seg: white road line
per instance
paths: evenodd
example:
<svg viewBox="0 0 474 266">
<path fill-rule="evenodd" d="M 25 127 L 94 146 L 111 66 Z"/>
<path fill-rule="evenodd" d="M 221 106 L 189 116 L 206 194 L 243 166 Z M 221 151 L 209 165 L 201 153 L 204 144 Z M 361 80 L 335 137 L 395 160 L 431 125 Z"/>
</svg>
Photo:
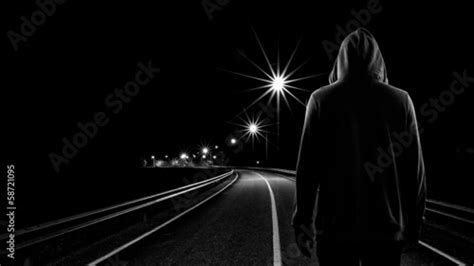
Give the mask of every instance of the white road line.
<svg viewBox="0 0 474 266">
<path fill-rule="evenodd" d="M 103 256 L 86 265 L 92 266 L 102 262 L 113 256 L 123 250 L 136 243 L 157 231 L 176 220 L 184 215 L 189 212 L 213 198 L 222 192 L 234 183 L 238 178 L 238 173 L 235 178 L 231 182 L 221 189 L 214 194 L 199 203 L 177 215 L 172 218 L 166 222 L 145 233 L 134 239 L 115 249 Z"/>
<path fill-rule="evenodd" d="M 276 204 L 273 192 L 269 183 L 265 177 L 264 177 L 260 174 L 256 172 L 253 172 L 256 174 L 264 180 L 269 190 L 269 192 L 271 200 L 272 216 L 273 238 L 273 265 L 278 265 L 278 266 L 282 265 L 281 256 L 280 241 L 279 232 L 278 217 L 277 213 Z"/>
<path fill-rule="evenodd" d="M 466 264 L 449 255 L 434 247 L 424 242 L 420 241 L 418 241 L 419 244 L 427 248 L 441 256 L 445 258 L 458 265 L 466 265 Z"/>
</svg>

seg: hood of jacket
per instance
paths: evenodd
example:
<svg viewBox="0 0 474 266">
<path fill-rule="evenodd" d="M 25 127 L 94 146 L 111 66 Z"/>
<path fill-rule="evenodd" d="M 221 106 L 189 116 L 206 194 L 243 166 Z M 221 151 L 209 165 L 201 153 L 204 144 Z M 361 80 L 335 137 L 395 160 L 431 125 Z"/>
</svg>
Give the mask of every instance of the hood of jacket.
<svg viewBox="0 0 474 266">
<path fill-rule="evenodd" d="M 329 76 L 329 83 L 332 84 L 339 80 L 347 79 L 356 80 L 370 80 L 374 79 L 384 83 L 388 84 L 387 72 L 385 64 L 377 42 L 371 33 L 366 28 L 359 28 L 348 35 L 341 44 L 338 55 L 335 61 L 331 72 Z"/>
</svg>

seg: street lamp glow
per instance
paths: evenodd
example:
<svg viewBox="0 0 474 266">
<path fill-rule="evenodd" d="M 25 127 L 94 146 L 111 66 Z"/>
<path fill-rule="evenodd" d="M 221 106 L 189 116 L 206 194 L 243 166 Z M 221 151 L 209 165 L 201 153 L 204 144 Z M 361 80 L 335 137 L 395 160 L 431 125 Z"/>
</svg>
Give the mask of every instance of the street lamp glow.
<svg viewBox="0 0 474 266">
<path fill-rule="evenodd" d="M 205 147 L 203 148 L 202 149 L 202 153 L 204 154 L 208 154 L 209 152 L 209 148 Z"/>
<path fill-rule="evenodd" d="M 215 155 L 214 154 L 213 159 L 216 159 L 218 157 Z"/>
<path fill-rule="evenodd" d="M 284 77 L 280 76 L 274 76 L 272 80 L 272 85 L 271 89 L 276 92 L 279 93 L 283 92 L 284 88 L 285 88 L 285 84 L 286 80 Z"/>
<path fill-rule="evenodd" d="M 258 126 L 257 125 L 252 123 L 252 124 L 249 125 L 248 130 L 250 133 L 251 134 L 257 134 L 258 130 Z"/>
<path fill-rule="evenodd" d="M 153 159 L 154 161 L 155 157 L 154 154 L 153 156 L 152 154 L 151 159 Z"/>
<path fill-rule="evenodd" d="M 275 100 L 276 102 L 277 124 L 279 124 L 280 105 L 282 100 L 291 112 L 290 98 L 303 106 L 307 106 L 301 99 L 300 101 L 298 94 L 306 92 L 309 93 L 310 91 L 299 87 L 297 83 L 304 80 L 322 76 L 328 73 L 318 73 L 306 76 L 298 76 L 298 72 L 309 60 L 305 61 L 298 65 L 294 64 L 295 55 L 301 42 L 297 42 L 296 46 L 284 63 L 280 60 L 279 48 L 277 51 L 276 59 L 273 63 L 269 57 L 256 33 L 254 32 L 255 37 L 264 59 L 266 63 L 262 64 L 251 59 L 247 55 L 242 52 L 238 52 L 257 70 L 258 75 L 252 74 L 248 74 L 232 71 L 229 72 L 243 77 L 255 80 L 262 84 L 258 86 L 250 89 L 247 91 L 261 91 L 260 95 L 247 106 L 244 110 L 250 109 L 251 107 L 260 102 L 265 98 L 268 98 L 267 104 Z"/>
<path fill-rule="evenodd" d="M 255 116 L 249 117 L 248 113 L 245 113 L 246 117 L 239 117 L 242 123 L 231 123 L 241 128 L 238 132 L 240 132 L 241 136 L 238 140 L 243 139 L 247 144 L 251 139 L 252 145 L 254 142 L 254 140 L 260 141 L 260 139 L 264 139 L 264 140 L 268 141 L 266 136 L 268 132 L 266 129 L 271 124 L 266 124 L 265 121 L 260 119 L 261 113 L 260 113 Z M 239 141 L 233 137 L 230 141 L 231 144 L 235 144 Z"/>
<path fill-rule="evenodd" d="M 220 147 L 217 145 L 216 144 L 214 148 L 217 149 Z"/>
<path fill-rule="evenodd" d="M 180 158 L 184 160 L 184 159 L 188 159 L 189 157 L 186 153 L 182 153 L 180 156 Z"/>
</svg>

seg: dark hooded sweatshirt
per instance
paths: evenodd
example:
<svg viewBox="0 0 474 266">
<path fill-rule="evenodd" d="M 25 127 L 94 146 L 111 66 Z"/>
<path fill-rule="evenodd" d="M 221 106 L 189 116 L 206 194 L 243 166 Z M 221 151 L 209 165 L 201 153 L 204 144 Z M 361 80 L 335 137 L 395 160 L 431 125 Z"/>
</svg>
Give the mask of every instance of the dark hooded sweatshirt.
<svg viewBox="0 0 474 266">
<path fill-rule="evenodd" d="M 364 29 L 358 29 L 347 36 L 342 43 L 332 71 L 329 78 L 330 84 L 317 90 L 312 94 L 307 107 L 297 167 L 296 188 L 296 207 L 292 226 L 311 228 L 315 225 L 317 240 L 326 239 L 340 241 L 406 240 L 413 241 L 417 239 L 424 211 L 426 188 L 424 166 L 414 107 L 410 97 L 407 92 L 389 85 L 385 65 L 377 43 L 371 33 Z M 313 213 L 317 213 L 315 221 Z"/>
</svg>

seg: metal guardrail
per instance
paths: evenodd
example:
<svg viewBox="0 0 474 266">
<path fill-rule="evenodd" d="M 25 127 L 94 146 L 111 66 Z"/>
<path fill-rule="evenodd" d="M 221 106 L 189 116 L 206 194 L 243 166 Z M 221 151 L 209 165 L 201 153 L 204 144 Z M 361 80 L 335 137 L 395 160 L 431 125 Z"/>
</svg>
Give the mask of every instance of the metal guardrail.
<svg viewBox="0 0 474 266">
<path fill-rule="evenodd" d="M 129 248 L 131 246 L 142 240 L 152 234 L 171 223 L 183 216 L 189 212 L 195 209 L 211 199 L 215 197 L 224 191 L 229 187 L 235 183 L 238 177 L 238 173 L 235 178 L 228 184 L 210 196 L 184 211 L 173 217 L 167 221 L 162 223 L 158 225 L 152 229 L 117 247 L 110 251 L 106 254 L 102 256 L 87 264 L 89 266 L 93 266 L 102 264 L 107 262 L 107 260 Z"/>
<path fill-rule="evenodd" d="M 29 227 L 21 229 L 16 232 L 16 237 L 22 236 L 27 239 L 22 243 L 17 244 L 16 248 L 17 250 L 55 238 L 114 218 L 133 212 L 158 203 L 181 195 L 218 182 L 234 173 L 234 169 L 230 171 L 215 177 L 194 183 L 170 190 L 123 203 L 92 211 L 41 224 L 36 226 Z M 43 235 L 28 240 L 28 235 L 39 234 L 45 230 L 49 230 Z M 1 234 L 0 242 L 8 238 L 8 234 Z M 77 224 L 66 226 L 64 225 L 78 221 Z M 115 210 L 115 212 L 110 212 Z"/>
<path fill-rule="evenodd" d="M 439 215 L 450 218 L 454 220 L 460 221 L 467 224 L 474 225 L 474 209 L 469 208 L 453 204 L 435 200 L 427 200 L 427 204 L 426 211 Z"/>
<path fill-rule="evenodd" d="M 277 168 L 271 168 L 253 167 L 245 167 L 245 169 L 255 170 L 264 171 L 269 171 L 284 174 L 295 176 L 296 175 L 296 171 L 294 170 L 283 169 Z"/>
</svg>

